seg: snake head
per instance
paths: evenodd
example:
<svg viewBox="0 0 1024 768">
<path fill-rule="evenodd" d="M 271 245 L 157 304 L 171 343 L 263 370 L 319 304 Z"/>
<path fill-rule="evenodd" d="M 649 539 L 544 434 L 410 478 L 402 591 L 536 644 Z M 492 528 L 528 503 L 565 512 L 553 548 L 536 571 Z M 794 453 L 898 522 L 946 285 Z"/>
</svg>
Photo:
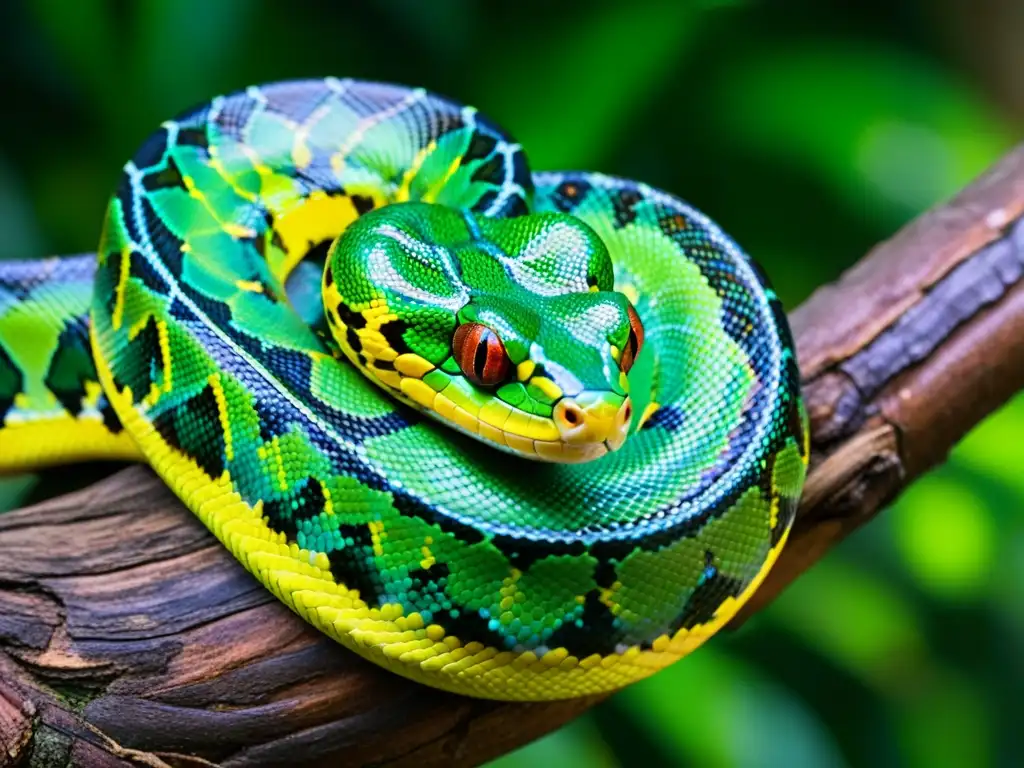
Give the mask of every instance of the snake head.
<svg viewBox="0 0 1024 768">
<path fill-rule="evenodd" d="M 623 294 L 614 291 L 611 258 L 596 232 L 576 218 L 556 213 L 490 220 L 439 205 L 407 202 L 370 212 L 352 224 L 331 248 L 324 276 L 324 294 L 330 329 L 347 357 L 373 381 L 399 399 L 472 436 L 520 456 L 545 461 L 575 463 L 596 459 L 623 446 L 633 421 L 627 374 L 643 345 L 643 326 L 635 309 Z"/>
</svg>

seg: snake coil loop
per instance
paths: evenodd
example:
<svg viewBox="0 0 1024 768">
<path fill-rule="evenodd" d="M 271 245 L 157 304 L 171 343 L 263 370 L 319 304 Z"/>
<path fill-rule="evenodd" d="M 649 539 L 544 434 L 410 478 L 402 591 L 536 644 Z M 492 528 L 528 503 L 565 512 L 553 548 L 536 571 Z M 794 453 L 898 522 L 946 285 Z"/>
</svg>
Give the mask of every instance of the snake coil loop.
<svg viewBox="0 0 1024 768">
<path fill-rule="evenodd" d="M 0 266 L 0 465 L 15 466 L 111 454 L 146 461 L 256 578 L 307 621 L 364 657 L 415 680 L 455 692 L 500 699 L 553 699 L 611 690 L 645 676 L 692 651 L 727 622 L 761 581 L 785 543 L 804 479 L 809 444 L 793 346 L 780 301 L 750 259 L 709 219 L 675 197 L 637 182 L 591 173 L 532 173 L 520 146 L 476 111 L 418 89 L 331 78 L 259 86 L 215 99 L 159 127 L 126 166 L 108 209 L 97 257 Z M 12 310 L 35 319 L 51 353 L 42 364 L 2 322 Z"/>
</svg>

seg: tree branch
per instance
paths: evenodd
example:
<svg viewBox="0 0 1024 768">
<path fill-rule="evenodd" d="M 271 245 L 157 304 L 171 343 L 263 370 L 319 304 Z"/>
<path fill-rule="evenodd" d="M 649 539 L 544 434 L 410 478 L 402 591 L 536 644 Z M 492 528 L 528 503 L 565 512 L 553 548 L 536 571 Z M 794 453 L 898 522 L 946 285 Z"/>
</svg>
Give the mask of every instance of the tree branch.
<svg viewBox="0 0 1024 768">
<path fill-rule="evenodd" d="M 476 765 L 558 727 L 596 702 L 596 698 L 532 705 L 478 701 L 434 691 L 385 672 L 324 638 L 271 598 L 145 468 L 135 466 L 76 493 L 0 516 L 0 765 L 36 759 L 40 765 L 346 765 Z M 822 288 L 792 315 L 813 431 L 812 470 L 791 541 L 768 579 L 734 624 L 760 609 L 846 535 L 865 523 L 918 475 L 940 462 L 964 433 L 1024 385 L 1024 147 L 1011 153 L 957 198 L 923 216 L 877 248 L 833 285 Z"/>
</svg>

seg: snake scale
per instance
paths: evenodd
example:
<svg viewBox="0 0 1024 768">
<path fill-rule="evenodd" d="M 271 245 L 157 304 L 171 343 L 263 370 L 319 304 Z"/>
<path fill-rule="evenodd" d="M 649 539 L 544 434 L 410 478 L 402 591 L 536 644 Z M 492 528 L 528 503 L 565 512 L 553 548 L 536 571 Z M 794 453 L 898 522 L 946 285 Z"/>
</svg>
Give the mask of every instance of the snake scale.
<svg viewBox="0 0 1024 768">
<path fill-rule="evenodd" d="M 649 675 L 695 649 L 729 620 L 761 581 L 785 544 L 805 476 L 809 437 L 791 336 L 778 298 L 754 263 L 708 218 L 669 194 L 637 182 L 585 172 L 530 172 L 523 149 L 479 112 L 420 89 L 331 78 L 266 84 L 216 98 L 161 126 L 126 165 L 107 211 L 97 255 L 0 263 L 0 467 L 9 472 L 95 457 L 145 461 L 265 587 L 313 626 L 375 663 L 425 684 L 471 696 L 520 700 L 557 699 L 612 690 Z"/>
</svg>

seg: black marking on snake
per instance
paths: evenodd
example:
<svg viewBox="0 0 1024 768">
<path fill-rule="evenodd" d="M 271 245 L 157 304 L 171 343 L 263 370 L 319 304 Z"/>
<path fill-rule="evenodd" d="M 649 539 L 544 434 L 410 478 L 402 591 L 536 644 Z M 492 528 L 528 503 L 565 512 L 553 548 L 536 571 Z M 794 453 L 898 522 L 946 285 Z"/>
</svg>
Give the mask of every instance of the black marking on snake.
<svg viewBox="0 0 1024 768">
<path fill-rule="evenodd" d="M 434 563 L 427 568 L 419 568 L 410 570 L 407 577 L 412 584 L 408 589 L 409 601 L 415 605 L 429 604 L 433 602 L 439 602 L 438 598 L 446 594 L 445 589 L 450 571 L 446 563 Z"/>
<path fill-rule="evenodd" d="M 574 621 L 567 621 L 544 642 L 547 647 L 554 648 L 563 647 L 579 660 L 595 654 L 606 655 L 613 653 L 621 632 L 615 625 L 615 618 L 608 606 L 603 603 L 597 590 L 591 590 L 586 593 L 583 612 L 579 625 Z"/>
<path fill-rule="evenodd" d="M 234 330 L 232 322 L 232 311 L 230 306 L 224 302 L 210 297 L 188 284 L 183 282 L 179 286 L 183 294 L 189 298 L 199 311 L 208 318 L 216 326 L 222 329 L 234 338 L 242 336 Z M 181 319 L 196 319 L 194 314 L 190 310 L 188 316 Z M 175 304 L 172 300 L 172 316 Z"/>
<path fill-rule="evenodd" d="M 372 533 L 367 525 L 363 524 L 356 525 L 342 524 L 337 528 L 345 543 L 343 547 L 327 553 L 331 572 L 337 582 L 344 585 L 349 589 L 358 591 L 360 598 L 370 606 L 379 606 L 384 595 L 384 590 L 378 570 L 371 565 L 374 560 Z"/>
<path fill-rule="evenodd" d="M 287 250 L 280 231 L 276 229 L 272 229 L 270 232 L 270 244 L 281 252 L 283 253 Z"/>
<path fill-rule="evenodd" d="M 387 360 L 373 360 L 373 367 L 378 370 L 385 371 L 392 371 L 396 370 L 393 361 Z"/>
<path fill-rule="evenodd" d="M 294 394 L 304 402 L 316 404 L 320 402 L 312 393 L 309 384 L 312 378 L 312 358 L 304 351 L 290 349 L 274 345 L 263 347 L 259 340 L 246 340 L 246 346 L 250 348 L 253 356 L 262 359 L 267 368 Z M 258 351 L 256 345 L 262 348 Z"/>
<path fill-rule="evenodd" d="M 719 319 L 720 327 L 743 351 L 749 360 L 758 361 L 766 357 L 761 345 L 764 341 L 763 324 L 759 321 L 754 308 L 731 308 L 723 301 L 723 306 Z"/>
<path fill-rule="evenodd" d="M 161 164 L 167 154 L 169 136 L 166 128 L 162 127 L 148 136 L 133 157 L 133 163 L 140 171 L 147 171 Z"/>
<path fill-rule="evenodd" d="M 175 296 L 172 300 L 168 312 L 169 316 L 174 319 L 181 322 L 196 322 L 198 319 L 195 314 L 179 297 Z"/>
<path fill-rule="evenodd" d="M 475 160 L 486 158 L 494 153 L 497 146 L 497 139 L 492 135 L 483 132 L 479 130 L 475 130 L 471 137 L 467 148 L 460 160 L 460 165 L 464 166 Z"/>
<path fill-rule="evenodd" d="M 349 196 L 356 211 L 361 216 L 374 209 L 375 205 L 372 197 L 356 194 L 354 194 Z"/>
<path fill-rule="evenodd" d="M 393 351 L 398 355 L 413 352 L 405 341 L 404 335 L 409 326 L 404 320 L 397 319 L 387 322 L 380 326 L 379 331 L 386 340 Z"/>
<path fill-rule="evenodd" d="M 472 209 L 475 212 L 480 212 L 485 211 L 491 207 L 498 197 L 498 192 L 492 189 L 481 195 Z"/>
<path fill-rule="evenodd" d="M 545 540 L 541 541 L 525 538 L 519 538 L 503 534 L 497 534 L 491 537 L 491 542 L 506 558 L 512 566 L 525 573 L 531 568 L 534 563 L 549 556 L 581 556 L 588 551 L 582 540 L 567 541 L 563 540 Z"/>
<path fill-rule="evenodd" d="M 23 391 L 24 385 L 24 376 L 21 370 L 16 366 L 4 347 L 0 344 L 0 424 L 2 424 L 7 414 L 13 407 L 14 399 L 16 395 Z"/>
<path fill-rule="evenodd" d="M 697 587 L 691 594 L 681 614 L 671 623 L 669 634 L 673 634 L 680 629 L 691 629 L 696 626 L 704 624 L 712 620 L 723 602 L 730 597 L 738 597 L 743 591 L 744 583 L 741 579 L 724 575 L 715 564 L 713 554 L 709 549 L 705 554 L 705 568 Z"/>
<path fill-rule="evenodd" d="M 471 176 L 471 181 L 494 183 L 501 183 L 505 166 L 504 157 L 501 155 L 495 154 L 482 162 L 474 171 Z"/>
<path fill-rule="evenodd" d="M 637 189 L 630 187 L 624 187 L 611 194 L 610 199 L 614 212 L 614 219 L 613 228 L 622 229 L 636 220 L 638 213 L 636 207 L 644 198 Z"/>
<path fill-rule="evenodd" d="M 785 311 L 780 300 L 774 296 L 769 301 L 769 305 L 772 315 L 773 322 L 779 336 L 780 343 L 784 348 L 794 349 L 795 347 Z"/>
<path fill-rule="evenodd" d="M 719 317 L 719 323 L 724 332 L 738 345 L 760 374 L 764 372 L 764 364 L 768 363 L 767 356 L 761 347 L 765 340 L 766 322 L 758 304 L 744 303 L 728 300 L 740 292 L 744 294 L 758 291 L 757 285 L 746 276 L 741 274 L 737 265 L 727 262 L 719 250 L 705 239 L 699 246 L 689 246 L 688 252 L 715 293 L 723 299 Z M 785 318 L 780 306 L 769 301 L 769 310 L 776 328 L 784 328 Z M 676 241 L 682 247 L 680 241 L 685 238 L 677 236 Z"/>
<path fill-rule="evenodd" d="M 490 629 L 488 620 L 480 616 L 477 611 L 459 606 L 458 615 L 454 617 L 448 615 L 438 619 L 438 623 L 443 626 L 446 634 L 458 638 L 464 646 L 475 641 L 487 647 L 503 648 L 504 644 L 504 636 Z"/>
<path fill-rule="evenodd" d="M 98 287 L 103 291 L 100 295 L 106 296 L 103 303 L 108 317 L 112 316 L 117 297 L 116 287 L 120 280 L 121 268 L 121 261 L 124 256 L 121 251 L 114 251 L 109 253 L 102 264 L 98 264 L 96 278 L 98 282 Z"/>
<path fill-rule="evenodd" d="M 789 434 L 796 436 L 796 439 L 801 457 L 806 461 L 808 457 L 808 452 L 809 446 L 806 441 L 801 438 L 804 433 L 805 426 L 800 401 L 798 395 L 794 393 L 787 407 L 787 422 Z M 792 367 L 796 368 L 796 364 L 794 359 Z M 795 393 L 798 390 L 790 390 Z"/>
<path fill-rule="evenodd" d="M 771 290 L 773 287 L 771 280 L 760 264 L 756 261 L 745 254 L 744 263 L 748 265 L 756 275 L 759 282 L 767 289 Z"/>
<path fill-rule="evenodd" d="M 67 324 L 60 334 L 57 349 L 51 360 L 44 382 L 68 413 L 77 418 L 82 408 L 82 395 L 87 381 L 96 381 L 96 371 L 91 352 L 86 321 L 79 316 Z"/>
<path fill-rule="evenodd" d="M 321 483 L 315 478 L 310 476 L 302 479 L 280 498 L 265 499 L 263 509 L 273 530 L 285 533 L 289 541 L 295 541 L 300 523 L 315 518 L 323 512 L 326 500 Z"/>
<path fill-rule="evenodd" d="M 609 588 L 618 580 L 617 571 L 617 564 L 607 560 L 602 560 L 598 562 L 594 572 L 594 582 L 600 587 L 605 588 Z"/>
<path fill-rule="evenodd" d="M 527 195 L 532 193 L 534 189 L 532 174 L 528 166 L 525 153 L 520 149 L 512 153 L 512 179 L 515 183 L 519 184 Z M 516 197 L 515 199 L 519 205 L 523 205 L 524 210 L 521 212 L 525 213 L 525 201 L 520 197 Z M 506 215 L 519 215 L 506 210 Z"/>
<path fill-rule="evenodd" d="M 409 572 L 409 578 L 414 581 L 425 582 L 430 581 L 437 583 L 446 578 L 450 575 L 450 570 L 448 564 L 441 562 L 436 562 L 425 569 L 417 569 Z"/>
<path fill-rule="evenodd" d="M 129 275 L 137 279 L 156 294 L 164 296 L 169 293 L 170 287 L 143 256 L 137 251 L 133 250 L 130 255 Z M 108 304 L 108 311 L 112 311 L 112 305 Z"/>
<path fill-rule="evenodd" d="M 185 189 L 184 177 L 176 161 L 173 156 L 168 155 L 164 167 L 148 171 L 142 178 L 142 184 L 145 189 L 150 192 L 166 189 Z"/>
<path fill-rule="evenodd" d="M 795 517 L 798 501 L 784 497 L 780 497 L 778 505 L 776 524 L 771 530 L 770 539 L 770 547 L 774 548 L 778 545 L 786 531 L 790 528 Z"/>
<path fill-rule="evenodd" d="M 353 311 L 342 301 L 337 304 L 336 309 L 337 314 L 341 321 L 346 327 L 351 328 L 360 329 L 366 326 L 367 322 L 366 318 L 361 312 Z"/>
<path fill-rule="evenodd" d="M 260 438 L 264 444 L 269 444 L 275 439 L 287 433 L 292 427 L 294 420 L 285 418 L 276 408 L 263 405 L 257 401 L 253 401 L 253 410 L 257 413 Z"/>
<path fill-rule="evenodd" d="M 361 341 L 356 331 L 352 327 L 348 327 L 346 331 L 346 341 L 353 352 L 360 354 L 362 350 Z"/>
<path fill-rule="evenodd" d="M 266 230 L 248 238 L 239 238 L 244 242 L 250 246 L 263 260 L 267 258 L 266 247 L 269 231 L 270 230 Z"/>
<path fill-rule="evenodd" d="M 142 329 L 128 341 L 123 353 L 124 364 L 120 365 L 120 372 L 114 375 L 114 382 L 121 391 L 126 386 L 131 389 L 133 403 L 138 404 L 149 392 L 151 382 L 155 381 L 156 373 L 163 372 L 163 357 L 160 350 L 159 337 L 156 318 L 150 315 Z"/>
<path fill-rule="evenodd" d="M 154 428 L 168 444 L 192 458 L 201 469 L 212 479 L 217 479 L 223 474 L 225 467 L 225 444 L 220 422 L 220 414 L 216 396 L 208 383 L 200 393 L 182 403 L 157 415 L 153 420 Z"/>
<path fill-rule="evenodd" d="M 105 393 L 100 395 L 97 405 L 100 414 L 105 428 L 114 436 L 122 432 L 124 428 L 116 414 Z"/>
<path fill-rule="evenodd" d="M 208 102 L 202 105 L 181 113 L 174 119 L 178 127 L 175 144 L 179 146 L 190 146 L 195 148 L 201 157 L 208 158 L 209 154 L 209 127 L 210 103 Z"/>
<path fill-rule="evenodd" d="M 644 544 L 646 538 L 639 541 L 632 539 L 611 539 L 595 541 L 587 548 L 587 552 L 599 562 L 599 568 L 601 563 L 611 564 L 624 561 L 628 555 Z M 654 549 L 660 549 L 660 545 Z"/>
<path fill-rule="evenodd" d="M 757 485 L 764 500 L 769 501 L 774 494 L 773 481 L 773 477 L 778 455 L 777 451 L 771 451 L 766 453 L 762 461 L 762 467 L 757 477 Z"/>
<path fill-rule="evenodd" d="M 263 86 L 259 89 L 266 101 L 266 107 L 268 111 L 284 116 L 302 124 L 329 98 L 332 92 L 325 82 L 320 79 L 290 83 L 279 83 Z"/>
<path fill-rule="evenodd" d="M 154 248 L 162 262 L 175 277 L 181 276 L 184 241 L 169 229 L 163 219 L 155 209 L 149 197 L 144 196 L 139 200 L 143 213 L 143 221 Z M 134 216 L 128 215 L 126 219 L 134 219 Z"/>
<path fill-rule="evenodd" d="M 199 154 L 204 157 L 208 156 L 209 142 L 207 131 L 205 127 L 183 127 L 179 128 L 176 138 L 176 144 L 179 146 L 186 146 L 193 147 L 200 151 Z"/>
<path fill-rule="evenodd" d="M 119 219 L 123 224 L 129 239 L 133 242 L 138 243 L 143 242 L 144 238 L 134 214 L 134 192 L 131 179 L 127 173 L 122 173 L 115 191 L 114 197 L 120 209 L 121 215 Z M 114 226 L 114 218 L 112 214 L 115 207 L 112 201 L 106 220 L 107 226 Z"/>
<path fill-rule="evenodd" d="M 266 259 L 266 249 L 268 238 L 270 245 L 282 253 L 288 252 L 280 233 L 275 227 L 275 216 L 270 210 L 264 209 L 262 212 L 262 218 L 263 228 L 255 237 L 247 239 L 252 245 L 255 250 L 262 258 Z"/>
<path fill-rule="evenodd" d="M 501 211 L 501 215 L 507 218 L 512 218 L 525 215 L 530 212 L 525 200 L 521 197 L 516 195 L 508 198 L 503 209 Z"/>
</svg>

